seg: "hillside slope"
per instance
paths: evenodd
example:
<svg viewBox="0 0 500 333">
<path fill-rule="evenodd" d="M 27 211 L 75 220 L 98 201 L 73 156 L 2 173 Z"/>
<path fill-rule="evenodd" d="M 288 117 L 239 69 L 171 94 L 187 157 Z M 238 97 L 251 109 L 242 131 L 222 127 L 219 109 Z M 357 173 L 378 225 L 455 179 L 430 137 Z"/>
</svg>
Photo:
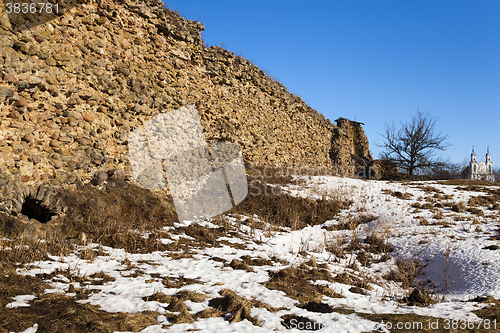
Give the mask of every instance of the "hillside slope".
<svg viewBox="0 0 500 333">
<path fill-rule="evenodd" d="M 33 252 L 42 246 L 31 245 L 33 250 L 11 250 L 20 247 L 5 241 L 0 253 L 3 262 L 11 259 L 17 269 L 0 266 L 0 328 L 16 332 L 38 328 L 37 332 L 88 332 L 276 332 L 296 332 L 316 330 L 327 332 L 449 332 L 451 326 L 460 327 L 456 332 L 499 332 L 500 290 L 498 286 L 500 263 L 498 186 L 482 186 L 475 182 L 403 182 L 368 181 L 334 177 L 313 177 L 298 185 L 280 186 L 284 192 L 303 198 L 352 200 L 352 204 L 324 223 L 297 228 L 281 227 L 263 220 L 256 214 L 227 214 L 199 224 L 167 226 L 159 233 L 139 233 L 127 248 L 97 244 L 76 245 L 65 253 L 44 258 Z M 303 206 L 299 211 L 314 214 L 314 210 Z M 104 206 L 94 209 L 106 214 Z"/>
</svg>

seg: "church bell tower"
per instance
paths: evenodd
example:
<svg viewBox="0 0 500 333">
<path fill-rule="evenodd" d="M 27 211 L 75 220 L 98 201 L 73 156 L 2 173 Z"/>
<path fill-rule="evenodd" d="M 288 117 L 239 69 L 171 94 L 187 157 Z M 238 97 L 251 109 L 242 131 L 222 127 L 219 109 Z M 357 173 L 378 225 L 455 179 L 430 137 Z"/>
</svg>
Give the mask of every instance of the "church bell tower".
<svg viewBox="0 0 500 333">
<path fill-rule="evenodd" d="M 476 179 L 476 174 L 478 170 L 478 167 L 476 155 L 473 147 L 471 155 L 471 160 L 469 164 L 469 170 L 470 174 L 469 175 L 469 179 Z"/>
</svg>

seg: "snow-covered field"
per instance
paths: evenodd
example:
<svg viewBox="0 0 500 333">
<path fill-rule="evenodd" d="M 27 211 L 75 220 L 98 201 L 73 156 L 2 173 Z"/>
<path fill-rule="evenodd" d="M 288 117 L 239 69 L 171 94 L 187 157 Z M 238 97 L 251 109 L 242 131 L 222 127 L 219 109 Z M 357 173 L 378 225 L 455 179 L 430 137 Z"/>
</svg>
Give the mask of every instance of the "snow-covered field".
<svg viewBox="0 0 500 333">
<path fill-rule="evenodd" d="M 381 327 L 379 321 L 361 318 L 361 314 L 413 314 L 438 318 L 443 324 L 445 320 L 481 321 L 474 311 L 490 304 L 470 301 L 479 296 L 491 296 L 500 300 L 500 250 L 496 250 L 499 241 L 490 239 L 499 231 L 499 210 L 478 206 L 483 213 L 454 212 L 449 205 L 463 201 L 466 205 L 470 197 L 488 194 L 433 182 L 394 183 L 382 181 L 370 181 L 333 177 L 312 177 L 304 184 L 283 189 L 293 195 L 319 199 L 333 196 L 352 200 L 352 204 L 331 221 L 297 230 L 270 231 L 265 228 L 254 228 L 247 222 L 258 217 L 227 216 L 223 218 L 238 231 L 219 237 L 217 246 L 194 246 L 191 253 L 172 255 L 171 251 L 136 254 L 127 253 L 123 250 L 103 247 L 102 254 L 91 260 L 81 260 L 78 251 L 66 257 L 53 257 L 49 261 L 37 262 L 18 269 L 17 274 L 33 276 L 65 271 L 70 273 L 53 275 L 49 279 L 51 288 L 45 293 L 64 293 L 73 298 L 75 291 L 86 287 L 88 297 L 81 298 L 76 302 L 99 305 L 103 311 L 136 313 L 147 310 L 158 312 L 157 325 L 151 325 L 140 332 L 299 332 L 300 325 L 293 321 L 289 329 L 281 323 L 285 315 L 293 314 L 311 319 L 321 325 L 320 332 L 355 332 L 392 331 L 389 326 Z M 312 312 L 300 307 L 299 302 L 281 291 L 265 287 L 273 272 L 311 262 L 311 258 L 334 277 L 342 273 L 368 281 L 371 290 L 365 289 L 363 293 L 353 292 L 352 285 L 322 280 L 312 282 L 325 285 L 344 298 L 323 296 L 321 302 L 335 309 L 350 310 L 326 313 Z M 251 316 L 258 320 L 259 326 L 247 320 L 230 323 L 228 314 L 224 317 L 196 318 L 195 314 L 208 308 L 210 300 L 220 297 L 223 289 L 230 289 L 243 298 L 260 301 L 278 310 L 274 312 L 262 307 L 251 307 Z M 425 265 L 417 281 L 430 290 L 436 303 L 420 306 L 409 306 L 402 300 L 413 290 L 386 278 L 399 259 L 420 259 Z M 388 260 L 362 265 L 355 251 L 346 250 L 352 237 L 362 240 L 375 233 L 394 248 Z M 185 307 L 195 320 L 191 323 L 173 323 L 168 319 L 180 313 L 166 309 L 170 304 L 146 299 L 156 293 L 174 295 L 182 289 L 207 295 L 201 301 L 184 300 Z M 234 269 L 230 265 L 233 259 L 240 260 L 245 256 L 264 259 L 265 265 L 253 265 L 250 270 Z M 338 230 L 335 226 L 343 221 L 369 214 L 374 219 L 361 224 L 354 230 Z M 326 249 L 331 241 L 345 239 L 343 246 L 345 255 L 339 258 Z M 28 307 L 34 295 L 18 295 L 6 307 Z M 85 281 L 70 279 L 67 274 L 87 277 L 97 273 L 106 278 L 105 282 L 95 283 L 96 279 Z M 171 233 L 171 238 L 162 241 L 166 243 L 193 238 L 184 234 Z M 163 283 L 169 278 L 185 281 L 177 286 Z M 204 227 L 218 227 L 215 220 L 201 223 Z M 416 204 L 431 203 L 425 208 L 418 208 Z M 369 254 L 374 259 L 381 258 L 382 254 Z M 36 332 L 35 325 L 24 332 Z M 92 243 L 86 247 L 98 247 Z"/>
</svg>

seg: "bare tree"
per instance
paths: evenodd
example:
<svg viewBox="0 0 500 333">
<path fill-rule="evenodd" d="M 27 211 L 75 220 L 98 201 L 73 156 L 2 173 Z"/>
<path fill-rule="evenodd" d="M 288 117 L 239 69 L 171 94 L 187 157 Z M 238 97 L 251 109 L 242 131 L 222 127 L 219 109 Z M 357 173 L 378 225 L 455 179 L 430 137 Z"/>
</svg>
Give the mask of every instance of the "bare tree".
<svg viewBox="0 0 500 333">
<path fill-rule="evenodd" d="M 500 168 L 497 167 L 493 169 L 494 174 L 495 178 L 495 182 L 500 182 Z"/>
<path fill-rule="evenodd" d="M 436 167 L 431 168 L 428 171 L 429 176 L 433 179 L 440 180 L 456 179 L 461 178 L 461 175 L 465 168 L 464 163 L 459 163 L 443 162 L 442 164 Z"/>
<path fill-rule="evenodd" d="M 444 151 L 451 144 L 445 143 L 448 135 L 434 134 L 435 125 L 438 118 L 434 118 L 428 113 L 423 113 L 418 110 L 416 115 L 412 116 L 411 120 L 407 123 L 401 123 L 401 127 L 397 131 L 394 125 L 385 125 L 384 142 L 378 146 L 386 149 L 381 154 L 381 158 L 392 161 L 404 172 L 410 175 L 421 172 L 443 167 L 450 163 L 434 155 L 436 150 Z"/>
</svg>

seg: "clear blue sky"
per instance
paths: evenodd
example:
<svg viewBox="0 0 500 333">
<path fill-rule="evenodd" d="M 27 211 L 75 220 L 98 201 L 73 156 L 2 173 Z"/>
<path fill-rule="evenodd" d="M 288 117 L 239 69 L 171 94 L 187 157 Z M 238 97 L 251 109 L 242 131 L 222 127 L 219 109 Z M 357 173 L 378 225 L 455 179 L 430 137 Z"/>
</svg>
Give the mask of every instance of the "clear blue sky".
<svg viewBox="0 0 500 333">
<path fill-rule="evenodd" d="M 175 0 L 166 2 L 168 7 L 177 11 L 185 18 L 202 22 L 206 26 L 202 35 L 206 44 L 221 46 L 248 59 L 285 85 L 289 91 L 299 96 L 309 105 L 332 120 L 342 117 L 364 122 L 372 153 L 377 157 L 380 150 L 374 143 L 382 141 L 383 124 L 408 120 L 418 109 L 438 117 L 437 130 L 448 135 L 451 145 L 442 155 L 457 163 L 470 158 L 471 147 L 475 146 L 478 158 L 483 160 L 488 144 L 495 167 L 500 166 L 500 1 L 439 1 L 435 0 L 373 1 L 240 1 Z"/>
</svg>

